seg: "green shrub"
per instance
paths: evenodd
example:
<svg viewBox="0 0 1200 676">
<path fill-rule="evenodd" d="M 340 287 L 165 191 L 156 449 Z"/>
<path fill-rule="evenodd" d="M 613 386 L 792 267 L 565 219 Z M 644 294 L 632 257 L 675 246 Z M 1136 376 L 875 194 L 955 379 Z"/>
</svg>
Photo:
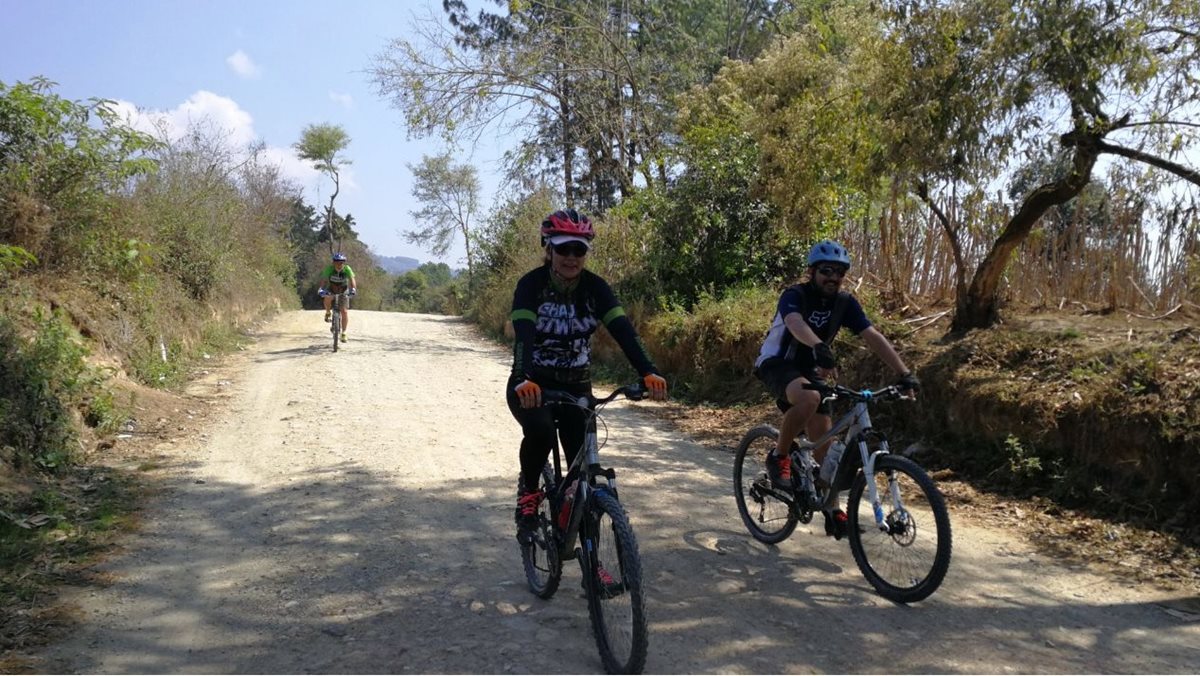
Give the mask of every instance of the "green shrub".
<svg viewBox="0 0 1200 676">
<path fill-rule="evenodd" d="M 102 425 L 112 424 L 115 411 L 111 397 L 102 387 L 103 376 L 84 362 L 86 351 L 59 316 L 43 316 L 39 311 L 34 318 L 35 333 L 31 341 L 24 339 L 13 322 L 5 317 L 0 317 L 0 446 L 11 449 L 13 463 L 19 468 L 59 469 L 70 462 L 77 444 L 76 410 L 82 410 L 86 422 Z"/>
<path fill-rule="evenodd" d="M 647 347 L 657 364 L 681 386 L 682 392 L 698 398 L 725 401 L 752 399 L 761 396 L 762 390 L 752 375 L 752 368 L 778 299 L 778 292 L 774 289 L 750 287 L 730 291 L 719 297 L 704 294 L 689 311 L 681 307 L 672 307 L 659 312 L 639 326 Z"/>
</svg>

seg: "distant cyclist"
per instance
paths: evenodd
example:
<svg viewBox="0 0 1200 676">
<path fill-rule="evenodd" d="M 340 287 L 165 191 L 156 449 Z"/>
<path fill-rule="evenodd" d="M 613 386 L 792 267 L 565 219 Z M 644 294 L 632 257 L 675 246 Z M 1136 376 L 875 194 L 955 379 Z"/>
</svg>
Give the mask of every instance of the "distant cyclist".
<svg viewBox="0 0 1200 676">
<path fill-rule="evenodd" d="M 341 252 L 333 254 L 331 264 L 326 266 L 320 276 L 321 286 L 318 292 L 323 299 L 325 311 L 324 322 L 331 322 L 333 295 L 345 292 L 351 297 L 355 296 L 357 288 L 353 270 L 347 263 L 347 257 Z M 341 324 L 341 341 L 347 341 L 348 314 L 349 302 L 347 298 L 340 306 Z"/>
<path fill-rule="evenodd" d="M 840 289 L 851 263 L 848 253 L 841 244 L 827 240 L 815 244 L 808 255 L 808 282 L 789 287 L 782 293 L 770 328 L 755 364 L 754 372 L 785 410 L 775 451 L 766 458 L 768 473 L 774 483 L 790 486 L 792 469 L 789 450 L 796 435 L 805 429 L 809 439 L 816 439 L 833 428 L 829 408 L 818 392 L 802 388 L 805 383 L 836 377 L 837 361 L 830 344 L 843 324 L 862 339 L 871 350 L 900 376 L 897 384 L 904 390 L 917 391 L 920 386 L 918 379 L 905 365 L 890 341 L 872 325 L 856 298 Z M 826 533 L 839 539 L 846 534 L 847 514 L 834 502 L 824 511 Z M 827 451 L 826 445 L 813 450 L 814 460 L 820 465 Z"/>
<path fill-rule="evenodd" d="M 603 324 L 642 378 L 653 399 L 666 399 L 667 383 L 654 366 L 631 323 L 607 282 L 584 267 L 595 232 L 589 219 L 572 208 L 551 213 L 541 225 L 541 239 L 544 250 L 544 264 L 521 277 L 515 289 L 511 318 L 515 336 L 513 370 L 506 388 L 507 402 L 524 433 L 520 448 L 521 486 L 516 512 L 519 538 L 527 538 L 536 527 L 536 514 L 545 494 L 538 488 L 540 476 L 558 435 L 570 465 L 586 434 L 585 413 L 571 406 L 541 408 L 542 388 L 564 390 L 577 396 L 592 395 L 590 337 Z"/>
</svg>

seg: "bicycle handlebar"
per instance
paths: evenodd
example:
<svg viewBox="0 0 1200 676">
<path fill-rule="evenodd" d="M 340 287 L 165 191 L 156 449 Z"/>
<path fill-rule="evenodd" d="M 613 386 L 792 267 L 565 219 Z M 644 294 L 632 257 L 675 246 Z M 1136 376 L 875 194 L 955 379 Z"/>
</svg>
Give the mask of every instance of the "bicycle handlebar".
<svg viewBox="0 0 1200 676">
<path fill-rule="evenodd" d="M 858 402 L 868 402 L 873 400 L 886 401 L 912 398 L 907 394 L 908 390 L 902 390 L 896 385 L 891 385 L 875 391 L 867 389 L 859 391 L 848 388 L 838 384 L 830 385 L 822 381 L 817 381 L 803 384 L 803 389 L 817 391 L 825 398 L 830 397 L 834 399 L 846 398 Z"/>
<path fill-rule="evenodd" d="M 647 392 L 645 386 L 639 383 L 636 383 L 619 387 L 606 396 L 601 398 L 575 395 L 561 390 L 545 389 L 542 393 L 543 405 L 558 404 L 574 405 L 584 408 L 596 408 L 604 405 L 623 395 L 627 399 L 636 401 L 646 398 Z"/>
</svg>

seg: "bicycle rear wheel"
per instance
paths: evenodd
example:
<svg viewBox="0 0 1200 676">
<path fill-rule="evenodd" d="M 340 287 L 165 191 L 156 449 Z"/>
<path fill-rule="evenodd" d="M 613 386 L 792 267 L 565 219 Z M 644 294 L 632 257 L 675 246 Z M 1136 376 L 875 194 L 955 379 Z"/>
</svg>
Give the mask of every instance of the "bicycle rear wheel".
<svg viewBox="0 0 1200 676">
<path fill-rule="evenodd" d="M 584 582 L 595 639 L 607 673 L 633 674 L 640 673 L 644 666 L 648 647 L 648 630 L 645 615 L 641 568 L 636 539 L 625 511 L 614 495 L 602 488 L 592 493 L 588 515 L 589 527 L 583 543 L 587 562 L 584 566 Z"/>
<path fill-rule="evenodd" d="M 942 496 L 926 472 L 910 459 L 885 454 L 876 460 L 871 480 L 875 482 L 887 530 L 882 530 L 876 525 L 873 510 L 866 497 L 866 475 L 861 472 L 855 479 L 848 498 L 848 526 L 851 551 L 861 572 L 881 596 L 898 603 L 911 603 L 925 599 L 939 587 L 948 571 L 952 547 L 949 515 Z"/>
<path fill-rule="evenodd" d="M 743 438 L 736 452 L 734 463 L 734 491 L 738 509 L 744 524 L 755 539 L 767 544 L 774 544 L 782 541 L 791 535 L 796 527 L 799 515 L 788 502 L 782 499 L 780 490 L 773 486 L 767 474 L 766 463 L 767 455 L 775 449 L 778 433 L 775 427 L 768 425 L 760 425 L 750 430 Z"/>
<path fill-rule="evenodd" d="M 540 598 L 549 599 L 556 593 L 562 576 L 562 565 L 554 532 L 551 500 L 547 497 L 542 502 L 538 516 L 538 527 L 531 543 L 521 545 L 521 557 L 529 589 Z M 543 469 L 541 480 L 543 490 L 548 497 L 554 488 L 555 479 L 553 471 L 548 464 Z M 518 495 L 521 490 L 521 480 L 518 479 Z"/>
</svg>

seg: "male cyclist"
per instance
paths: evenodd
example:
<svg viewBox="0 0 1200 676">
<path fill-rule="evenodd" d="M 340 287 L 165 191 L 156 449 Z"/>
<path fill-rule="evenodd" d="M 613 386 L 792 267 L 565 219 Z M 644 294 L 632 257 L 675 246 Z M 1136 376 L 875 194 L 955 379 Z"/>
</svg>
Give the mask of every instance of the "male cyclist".
<svg viewBox="0 0 1200 676">
<path fill-rule="evenodd" d="M 666 399 L 667 383 L 654 366 L 631 323 L 606 280 L 583 268 L 595 234 L 591 221 L 571 208 L 552 213 L 540 225 L 545 264 L 521 277 L 514 292 L 511 318 L 515 337 L 513 369 L 505 391 L 510 411 L 521 425 L 524 435 L 520 446 L 521 486 L 516 512 L 519 539 L 525 543 L 536 527 L 538 509 L 544 497 L 538 481 L 558 435 L 570 464 L 586 434 L 585 413 L 573 407 L 541 407 L 542 387 L 567 391 L 578 396 L 591 395 L 590 364 L 590 338 L 602 323 L 641 376 L 653 399 Z"/>
<path fill-rule="evenodd" d="M 755 364 L 754 374 L 762 381 L 784 411 L 776 449 L 766 460 L 771 482 L 791 488 L 791 461 L 789 451 L 797 434 L 804 428 L 809 439 L 817 439 L 832 428 L 830 411 L 818 392 L 802 388 L 804 384 L 836 377 L 837 360 L 830 345 L 842 324 L 861 337 L 870 349 L 900 376 L 898 386 L 914 392 L 920 388 L 919 381 L 904 364 L 889 340 L 872 325 L 855 296 L 839 290 L 851 264 L 847 250 L 837 242 L 826 240 L 814 245 L 807 258 L 808 281 L 791 286 L 782 293 L 770 328 Z M 826 533 L 840 539 L 846 533 L 847 515 L 837 506 L 837 492 L 831 491 L 829 504 L 824 511 Z M 814 459 L 819 467 L 829 447 L 825 444 L 814 450 Z"/>
<path fill-rule="evenodd" d="M 353 270 L 347 263 L 347 258 L 342 252 L 333 253 L 331 264 L 326 266 L 320 275 L 321 286 L 318 292 L 323 299 L 325 311 L 324 322 L 331 322 L 332 295 L 348 291 L 348 296 L 352 297 L 356 295 L 357 287 Z M 348 313 L 349 301 L 347 297 L 340 305 L 341 327 L 341 342 L 347 341 Z"/>
</svg>

